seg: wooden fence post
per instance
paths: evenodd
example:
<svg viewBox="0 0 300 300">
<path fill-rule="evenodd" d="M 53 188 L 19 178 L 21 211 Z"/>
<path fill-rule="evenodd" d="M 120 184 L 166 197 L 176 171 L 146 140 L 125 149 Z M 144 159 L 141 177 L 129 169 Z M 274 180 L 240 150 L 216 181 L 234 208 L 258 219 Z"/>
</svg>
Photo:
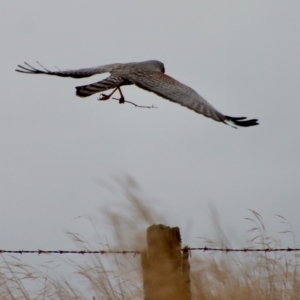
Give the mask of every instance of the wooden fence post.
<svg viewBox="0 0 300 300">
<path fill-rule="evenodd" d="M 159 225 L 152 225 L 147 230 L 147 237 L 148 249 L 142 253 L 142 262 L 144 285 L 145 300 L 191 300 L 190 285 L 190 278 L 189 273 L 190 267 L 188 259 L 188 249 L 181 251 L 181 241 L 180 232 L 178 227 L 174 227 L 172 228 L 161 224 Z"/>
</svg>

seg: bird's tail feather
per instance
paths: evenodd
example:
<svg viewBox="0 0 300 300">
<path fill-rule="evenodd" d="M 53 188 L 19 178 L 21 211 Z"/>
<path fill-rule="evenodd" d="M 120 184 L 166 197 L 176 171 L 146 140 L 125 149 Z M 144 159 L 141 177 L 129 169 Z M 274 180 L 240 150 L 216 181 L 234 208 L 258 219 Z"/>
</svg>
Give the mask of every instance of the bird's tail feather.
<svg viewBox="0 0 300 300">
<path fill-rule="evenodd" d="M 111 76 L 109 77 L 96 83 L 91 84 L 83 86 L 77 86 L 76 89 L 76 95 L 80 97 L 87 97 L 99 92 L 102 92 L 119 86 L 123 84 L 123 79 L 118 77 Z"/>
</svg>

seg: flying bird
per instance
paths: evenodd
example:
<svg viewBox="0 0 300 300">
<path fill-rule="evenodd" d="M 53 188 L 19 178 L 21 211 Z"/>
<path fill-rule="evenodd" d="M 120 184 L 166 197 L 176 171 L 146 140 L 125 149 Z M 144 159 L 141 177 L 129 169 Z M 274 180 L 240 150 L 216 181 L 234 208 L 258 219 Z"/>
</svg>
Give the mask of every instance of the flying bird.
<svg viewBox="0 0 300 300">
<path fill-rule="evenodd" d="M 119 63 L 104 65 L 92 68 L 86 68 L 74 70 L 58 71 L 50 71 L 40 65 L 43 69 L 37 69 L 25 62 L 25 66 L 18 65 L 17 72 L 29 74 L 43 74 L 64 77 L 80 78 L 89 77 L 96 74 L 110 73 L 110 76 L 105 79 L 98 82 L 87 85 L 76 87 L 76 95 L 80 97 L 87 97 L 97 93 L 112 89 L 114 90 L 108 95 L 102 93 L 99 100 L 108 100 L 118 90 L 120 94 L 119 103 L 124 103 L 125 99 L 121 90 L 122 86 L 133 84 L 143 89 L 154 93 L 166 99 L 179 104 L 216 121 L 224 123 L 228 125 L 233 124 L 237 126 L 246 127 L 258 125 L 258 119 L 248 119 L 245 117 L 232 117 L 224 115 L 217 110 L 193 89 L 165 74 L 164 63 L 154 60 L 148 60 L 150 61 L 126 63 L 124 64 Z"/>
</svg>

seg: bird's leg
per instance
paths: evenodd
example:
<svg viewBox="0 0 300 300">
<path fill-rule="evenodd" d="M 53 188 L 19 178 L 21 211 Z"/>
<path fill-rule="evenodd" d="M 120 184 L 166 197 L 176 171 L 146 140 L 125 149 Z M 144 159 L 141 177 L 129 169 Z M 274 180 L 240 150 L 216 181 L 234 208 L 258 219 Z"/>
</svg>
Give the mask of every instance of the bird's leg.
<svg viewBox="0 0 300 300">
<path fill-rule="evenodd" d="M 110 99 L 110 97 L 114 94 L 116 90 L 120 90 L 119 89 L 118 87 L 114 89 L 109 95 L 103 94 L 100 95 L 98 100 L 106 100 Z"/>
<path fill-rule="evenodd" d="M 125 103 L 125 99 L 121 90 L 119 87 L 115 88 L 109 95 L 103 94 L 101 94 L 98 100 L 106 100 L 110 99 L 111 96 L 118 90 L 120 94 L 119 103 L 121 104 Z"/>
<path fill-rule="evenodd" d="M 121 90 L 121 88 L 117 87 L 118 90 L 120 94 L 119 104 L 124 104 L 125 103 L 125 99 Z"/>
</svg>

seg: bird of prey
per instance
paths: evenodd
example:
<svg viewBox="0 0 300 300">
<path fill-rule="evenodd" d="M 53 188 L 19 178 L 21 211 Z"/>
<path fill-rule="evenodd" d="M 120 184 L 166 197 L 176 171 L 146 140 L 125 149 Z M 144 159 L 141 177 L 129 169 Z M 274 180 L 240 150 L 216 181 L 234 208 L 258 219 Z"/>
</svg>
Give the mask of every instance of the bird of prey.
<svg viewBox="0 0 300 300">
<path fill-rule="evenodd" d="M 62 71 L 50 71 L 40 65 L 44 69 L 37 69 L 25 62 L 25 66 L 18 65 L 19 69 L 15 71 L 28 74 L 40 74 L 53 75 L 63 77 L 82 78 L 91 76 L 97 74 L 106 73 L 110 73 L 110 76 L 101 81 L 87 85 L 76 87 L 76 95 L 80 97 L 86 97 L 96 93 L 102 92 L 110 89 L 114 89 L 109 95 L 101 94 L 99 100 L 107 100 L 118 90 L 120 94 L 119 103 L 124 103 L 125 99 L 121 90 L 122 86 L 133 84 L 141 88 L 154 93 L 166 99 L 179 104 L 216 121 L 222 122 L 228 125 L 233 124 L 237 126 L 246 127 L 258 125 L 258 119 L 248 119 L 245 117 L 232 117 L 224 115 L 217 110 L 194 90 L 169 76 L 165 74 L 164 63 L 154 60 L 148 60 L 150 61 L 126 63 L 122 64 L 118 63 L 103 65 L 96 67 Z"/>
</svg>

